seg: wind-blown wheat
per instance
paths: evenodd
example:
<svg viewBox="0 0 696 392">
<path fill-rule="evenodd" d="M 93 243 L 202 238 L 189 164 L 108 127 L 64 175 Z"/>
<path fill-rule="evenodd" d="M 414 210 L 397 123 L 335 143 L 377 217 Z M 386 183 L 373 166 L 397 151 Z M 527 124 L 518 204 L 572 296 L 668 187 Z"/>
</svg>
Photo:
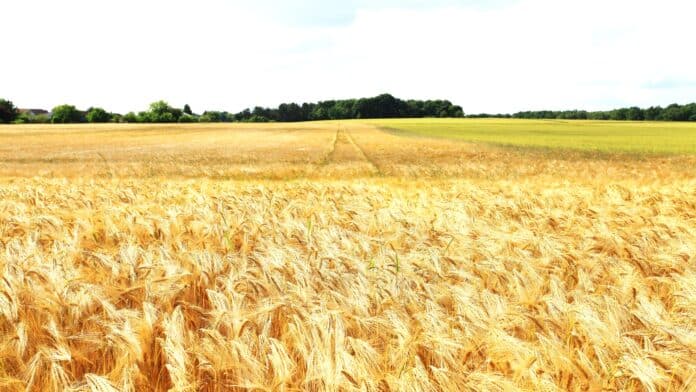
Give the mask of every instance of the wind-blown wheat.
<svg viewBox="0 0 696 392">
<path fill-rule="evenodd" d="M 686 181 L 671 185 L 593 187 L 560 183 L 498 183 L 457 180 L 391 181 L 261 182 L 19 179 L 3 184 L 0 205 L 0 313 L 0 377 L 3 390 L 278 390 L 640 390 L 687 390 L 694 386 L 696 369 L 696 182 Z"/>
<path fill-rule="evenodd" d="M 366 125 L 309 124 L 236 127 L 233 131 L 219 126 L 131 127 L 101 130 L 53 128 L 42 131 L 0 130 L 0 136 L 12 139 L 15 148 L 0 148 L 0 391 L 73 391 L 297 391 L 511 391 L 610 390 L 689 391 L 696 388 L 696 172 L 693 157 L 589 156 L 492 148 L 443 140 L 407 138 L 384 133 Z"/>
</svg>

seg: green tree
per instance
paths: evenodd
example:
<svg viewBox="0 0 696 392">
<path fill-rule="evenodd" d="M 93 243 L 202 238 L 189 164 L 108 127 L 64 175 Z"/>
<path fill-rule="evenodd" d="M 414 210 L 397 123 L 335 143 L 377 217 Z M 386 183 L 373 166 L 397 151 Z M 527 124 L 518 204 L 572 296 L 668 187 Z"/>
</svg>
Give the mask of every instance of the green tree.
<svg viewBox="0 0 696 392">
<path fill-rule="evenodd" d="M 172 108 L 166 101 L 160 100 L 161 101 L 157 101 L 150 104 L 149 112 L 155 116 L 162 116 L 166 113 L 170 112 Z"/>
<path fill-rule="evenodd" d="M 156 122 L 153 118 L 150 111 L 142 111 L 138 113 L 136 117 L 136 122 L 141 123 L 145 123 Z"/>
<path fill-rule="evenodd" d="M 270 120 L 266 117 L 261 115 L 253 114 L 252 115 L 247 121 L 247 122 L 258 123 L 263 123 L 270 122 Z"/>
<path fill-rule="evenodd" d="M 696 119 L 696 103 L 691 103 L 684 106 L 685 116 L 688 122 L 689 121 L 695 121 Z"/>
<path fill-rule="evenodd" d="M 278 121 L 285 122 L 293 122 L 302 121 L 303 117 L 302 108 L 294 102 L 289 104 L 281 104 L 278 109 Z"/>
<path fill-rule="evenodd" d="M 0 99 L 0 123 L 9 123 L 15 120 L 18 115 L 17 109 L 11 101 L 3 99 Z"/>
<path fill-rule="evenodd" d="M 677 104 L 671 104 L 665 108 L 662 112 L 660 116 L 660 120 L 669 121 L 687 121 L 689 118 L 688 114 L 684 107 Z"/>
<path fill-rule="evenodd" d="M 220 112 L 216 111 L 205 111 L 201 117 L 201 121 L 204 122 L 222 122 L 222 115 Z"/>
<path fill-rule="evenodd" d="M 53 108 L 52 112 L 51 123 L 77 123 L 84 122 L 84 117 L 83 113 L 78 110 L 72 105 L 61 105 Z"/>
<path fill-rule="evenodd" d="M 181 123 L 190 123 L 199 122 L 199 118 L 195 116 L 188 114 L 184 113 L 179 119 L 178 122 Z"/>
<path fill-rule="evenodd" d="M 183 115 L 183 111 L 180 109 L 176 109 L 170 106 L 166 101 L 161 100 L 159 101 L 153 102 L 150 106 L 149 116 L 146 116 L 149 118 L 149 122 L 162 123 L 166 123 L 177 122 L 182 115 Z"/>
<path fill-rule="evenodd" d="M 629 111 L 627 108 L 620 108 L 622 109 L 613 110 L 610 114 L 610 119 L 613 120 L 624 121 L 628 119 L 628 115 Z"/>
<path fill-rule="evenodd" d="M 136 123 L 138 120 L 137 115 L 133 112 L 128 112 L 127 114 L 122 117 L 122 120 L 127 123 Z"/>
<path fill-rule="evenodd" d="M 641 109 L 637 107 L 629 107 L 626 113 L 626 119 L 632 121 L 643 121 L 645 118 L 644 111 Z"/>
<path fill-rule="evenodd" d="M 316 105 L 310 114 L 310 119 L 313 120 L 325 120 L 329 118 L 328 112 L 327 111 L 324 107 L 317 105 Z M 358 118 L 360 118 L 358 113 Z"/>
<path fill-rule="evenodd" d="M 644 111 L 644 116 L 645 120 L 652 121 L 657 120 L 662 112 L 662 108 L 658 106 L 657 107 L 653 106 Z"/>
<path fill-rule="evenodd" d="M 241 121 L 247 121 L 252 115 L 250 109 L 247 108 L 240 112 L 235 115 L 236 120 Z"/>
<path fill-rule="evenodd" d="M 185 104 L 183 109 L 183 113 L 189 115 L 193 115 L 193 113 L 189 105 L 187 104 Z"/>
<path fill-rule="evenodd" d="M 464 117 L 464 112 L 461 106 L 455 105 L 451 105 L 447 110 L 447 116 L 450 117 L 455 118 L 459 118 Z"/>
<path fill-rule="evenodd" d="M 105 123 L 111 121 L 112 115 L 101 108 L 89 108 L 86 115 L 86 120 L 91 123 Z"/>
</svg>

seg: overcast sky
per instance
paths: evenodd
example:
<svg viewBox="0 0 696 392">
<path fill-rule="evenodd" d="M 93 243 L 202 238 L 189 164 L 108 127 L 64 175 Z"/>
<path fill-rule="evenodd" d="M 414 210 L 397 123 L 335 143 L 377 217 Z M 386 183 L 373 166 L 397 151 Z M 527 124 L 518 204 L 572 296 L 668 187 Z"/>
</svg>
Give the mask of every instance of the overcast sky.
<svg viewBox="0 0 696 392">
<path fill-rule="evenodd" d="M 176 0 L 26 0 L 2 2 L 0 18 L 0 36 L 4 37 L 0 50 L 0 96 L 12 100 L 18 107 L 49 108 L 67 102 L 83 109 L 97 105 L 116 112 L 144 110 L 153 100 L 164 99 L 177 106 L 187 103 L 198 113 L 206 109 L 236 111 L 257 105 L 274 106 L 280 103 L 371 96 L 387 91 L 401 98 L 445 98 L 463 106 L 467 113 L 549 109 L 603 109 L 632 105 L 645 106 L 696 101 L 696 2 L 689 0 L 577 0 L 493 0 L 368 1 Z"/>
</svg>

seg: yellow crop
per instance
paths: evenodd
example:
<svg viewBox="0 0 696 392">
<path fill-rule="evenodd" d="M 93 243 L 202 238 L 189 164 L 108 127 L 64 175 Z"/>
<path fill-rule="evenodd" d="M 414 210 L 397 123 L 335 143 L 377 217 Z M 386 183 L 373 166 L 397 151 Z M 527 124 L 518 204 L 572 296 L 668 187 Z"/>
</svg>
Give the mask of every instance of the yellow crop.
<svg viewBox="0 0 696 392">
<path fill-rule="evenodd" d="M 0 127 L 0 390 L 6 391 L 237 391 L 423 391 L 692 390 L 696 385 L 696 175 L 693 157 L 588 156 L 580 154 L 500 149 L 447 140 L 397 136 L 357 122 L 288 125 L 197 126 Z"/>
</svg>

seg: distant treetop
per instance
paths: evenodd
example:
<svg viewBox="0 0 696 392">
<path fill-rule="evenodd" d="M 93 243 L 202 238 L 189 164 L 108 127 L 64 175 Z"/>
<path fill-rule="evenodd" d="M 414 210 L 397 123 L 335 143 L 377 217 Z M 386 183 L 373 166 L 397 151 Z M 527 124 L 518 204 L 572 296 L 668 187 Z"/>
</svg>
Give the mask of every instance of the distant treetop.
<svg viewBox="0 0 696 392">
<path fill-rule="evenodd" d="M 0 99 L 0 123 L 9 123 L 14 121 L 18 114 L 18 110 L 10 100 Z"/>
<path fill-rule="evenodd" d="M 40 110 L 17 109 L 11 101 L 0 98 L 0 123 L 33 123 L 50 122 L 54 123 L 107 122 L 149 123 L 236 122 L 290 122 L 347 119 L 408 118 L 445 117 L 545 119 L 575 119 L 608 120 L 651 121 L 696 121 L 696 102 L 684 105 L 672 104 L 666 107 L 655 106 L 644 109 L 637 107 L 622 108 L 608 111 L 592 111 L 578 110 L 556 111 L 547 110 L 518 112 L 513 114 L 470 114 L 465 116 L 463 108 L 447 100 L 403 100 L 388 94 L 382 94 L 377 96 L 368 98 L 320 101 L 316 103 L 284 103 L 275 108 L 267 108 L 258 106 L 235 113 L 224 111 L 205 111 L 199 115 L 195 114 L 187 103 L 182 109 L 173 107 L 167 102 L 162 100 L 152 103 L 147 111 L 132 112 L 122 115 L 108 112 L 102 108 L 94 107 L 82 112 L 72 105 L 61 105 L 53 108 L 52 113 Z"/>
</svg>

